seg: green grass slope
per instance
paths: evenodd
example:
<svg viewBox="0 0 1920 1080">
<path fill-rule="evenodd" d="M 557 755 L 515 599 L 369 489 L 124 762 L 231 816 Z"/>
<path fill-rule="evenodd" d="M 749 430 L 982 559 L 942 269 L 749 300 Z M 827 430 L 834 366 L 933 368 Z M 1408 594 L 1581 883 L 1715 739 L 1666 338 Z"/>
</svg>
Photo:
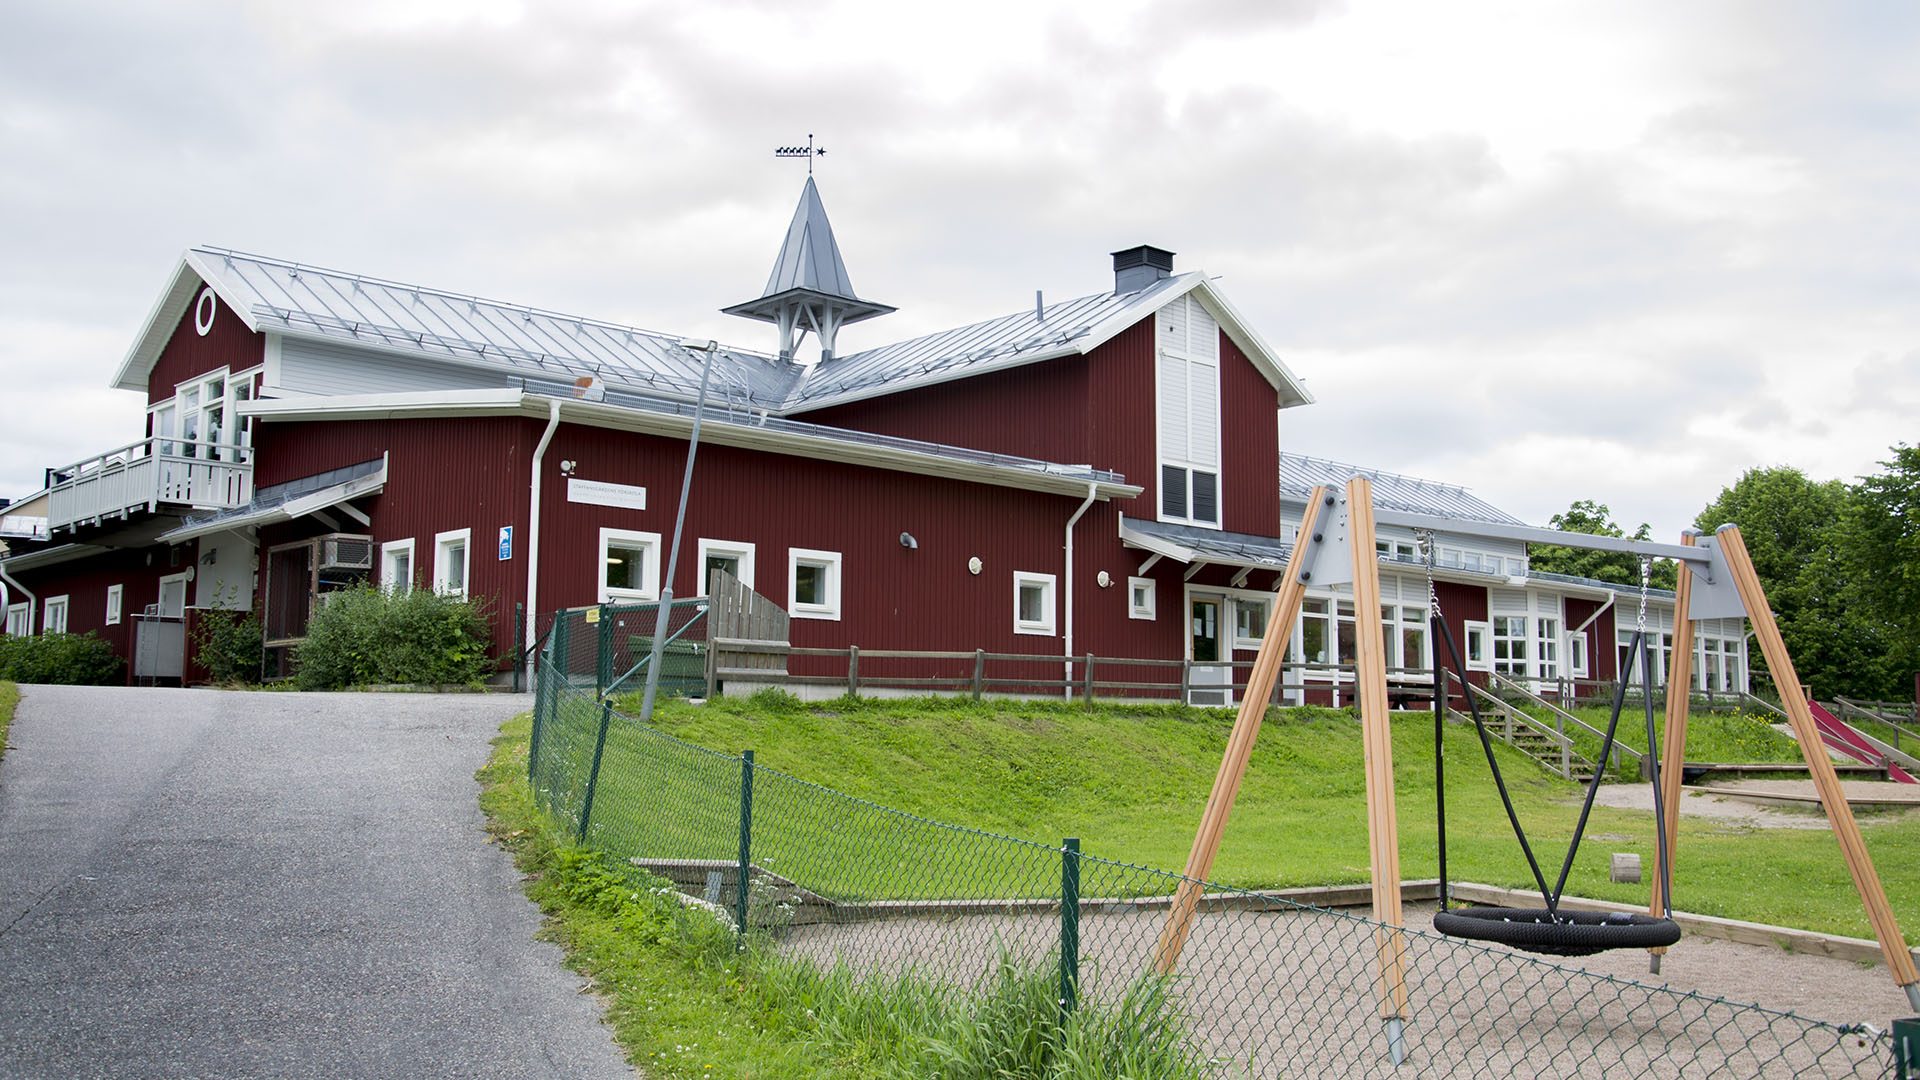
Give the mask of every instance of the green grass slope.
<svg viewBox="0 0 1920 1080">
<path fill-rule="evenodd" d="M 701 746 L 734 753 L 752 747 L 760 764 L 876 803 L 934 819 L 1052 844 L 1076 835 L 1092 855 L 1176 871 L 1182 867 L 1230 730 L 1231 715 L 1209 710 L 926 699 L 903 701 L 846 700 L 806 706 L 780 694 L 705 704 L 665 703 L 655 719 L 661 730 Z M 1212 877 L 1228 885 L 1262 888 L 1366 881 L 1369 866 L 1360 735 L 1351 714 L 1322 710 L 1274 710 L 1263 727 Z M 1683 816 L 1675 902 L 1692 911 L 1863 936 L 1870 933 L 1829 830 L 1761 829 Z M 1523 888 L 1532 885 L 1471 729 L 1451 726 L 1445 735 L 1451 876 Z M 1403 876 L 1416 879 L 1437 873 L 1433 730 L 1427 715 L 1405 714 L 1393 726 Z M 1579 791 L 1495 744 L 1519 813 L 1550 878 L 1557 870 L 1578 809 Z M 1607 881 L 1608 854 L 1634 851 L 1652 868 L 1653 815 L 1596 807 L 1568 886 L 1573 894 L 1644 903 L 1647 889 Z M 1904 927 L 1920 929 L 1920 815 L 1863 817 L 1868 842 Z M 614 828 L 643 795 L 622 790 L 626 758 L 615 737 L 595 821 Z"/>
</svg>

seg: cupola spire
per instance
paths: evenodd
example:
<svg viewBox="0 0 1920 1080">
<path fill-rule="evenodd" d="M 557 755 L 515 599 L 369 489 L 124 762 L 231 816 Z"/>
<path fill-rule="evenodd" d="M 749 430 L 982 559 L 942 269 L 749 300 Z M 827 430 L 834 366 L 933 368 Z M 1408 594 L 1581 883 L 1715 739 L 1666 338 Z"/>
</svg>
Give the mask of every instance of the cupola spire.
<svg viewBox="0 0 1920 1080">
<path fill-rule="evenodd" d="M 889 313 L 895 308 L 860 299 L 854 291 L 813 177 L 809 174 L 780 251 L 761 298 L 722 309 L 724 313 L 772 323 L 779 329 L 780 358 L 791 360 L 801 339 L 810 329 L 821 342 L 821 361 L 832 359 L 839 327 Z"/>
</svg>

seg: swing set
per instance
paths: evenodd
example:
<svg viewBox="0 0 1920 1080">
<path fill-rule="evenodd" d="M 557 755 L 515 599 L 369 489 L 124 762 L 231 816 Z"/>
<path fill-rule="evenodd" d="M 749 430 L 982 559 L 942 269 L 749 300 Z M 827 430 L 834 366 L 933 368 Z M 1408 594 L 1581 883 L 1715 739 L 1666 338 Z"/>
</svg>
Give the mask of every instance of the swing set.
<svg viewBox="0 0 1920 1080">
<path fill-rule="evenodd" d="M 1404 1026 L 1409 1010 L 1384 640 L 1381 621 L 1364 615 L 1381 607 L 1375 536 L 1379 524 L 1412 528 L 1423 544 L 1436 674 L 1434 691 L 1440 904 L 1433 926 L 1443 934 L 1554 955 L 1579 956 L 1617 949 L 1648 949 L 1651 971 L 1659 973 L 1661 955 L 1682 936 L 1669 903 L 1690 694 L 1667 693 L 1664 739 L 1656 754 L 1651 655 L 1646 645 L 1646 595 L 1652 558 L 1671 558 L 1681 563 L 1668 687 L 1691 686 L 1694 621 L 1739 616 L 1748 618 L 1781 695 L 1784 710 L 1892 977 L 1920 1010 L 1920 978 L 1823 743 L 1739 530 L 1728 524 L 1710 536 L 1689 532 L 1675 545 L 1476 522 L 1475 532 L 1506 539 L 1629 553 L 1641 559 L 1640 614 L 1615 695 L 1600 755 L 1556 882 L 1550 887 L 1506 790 L 1485 724 L 1468 692 L 1467 705 L 1507 815 L 1542 897 L 1542 907 L 1448 907 L 1444 760 L 1440 744 L 1448 697 L 1448 669 L 1439 662 L 1443 643 L 1463 691 L 1466 679 L 1457 645 L 1443 620 L 1433 584 L 1433 534 L 1453 524 L 1439 516 L 1374 508 L 1370 480 L 1356 476 L 1342 494 L 1321 486 L 1310 495 L 1293 551 L 1276 589 L 1269 627 L 1293 626 L 1308 587 L 1349 584 L 1355 608 L 1356 690 L 1362 733 L 1380 1000 L 1390 1058 L 1397 1066 L 1404 1058 Z M 1560 901 L 1624 712 L 1626 678 L 1638 661 L 1658 834 L 1647 914 L 1565 909 Z M 1178 965 L 1277 678 L 1289 635 L 1273 631 L 1261 644 L 1186 866 L 1156 943 L 1155 969 L 1169 975 Z"/>
</svg>

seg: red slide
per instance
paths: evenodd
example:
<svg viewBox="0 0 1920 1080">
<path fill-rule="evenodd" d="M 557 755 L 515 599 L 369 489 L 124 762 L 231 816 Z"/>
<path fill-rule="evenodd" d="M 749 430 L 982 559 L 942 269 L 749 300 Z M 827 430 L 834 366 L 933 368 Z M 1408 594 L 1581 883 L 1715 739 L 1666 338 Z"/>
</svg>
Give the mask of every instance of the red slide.
<svg viewBox="0 0 1920 1080">
<path fill-rule="evenodd" d="M 1839 719 L 1819 703 L 1809 699 L 1810 710 L 1824 742 L 1834 750 L 1867 764 L 1878 765 L 1882 759 L 1881 753 L 1852 727 Z M 1914 776 L 1890 760 L 1887 764 L 1890 780 L 1909 784 L 1920 783 Z"/>
</svg>

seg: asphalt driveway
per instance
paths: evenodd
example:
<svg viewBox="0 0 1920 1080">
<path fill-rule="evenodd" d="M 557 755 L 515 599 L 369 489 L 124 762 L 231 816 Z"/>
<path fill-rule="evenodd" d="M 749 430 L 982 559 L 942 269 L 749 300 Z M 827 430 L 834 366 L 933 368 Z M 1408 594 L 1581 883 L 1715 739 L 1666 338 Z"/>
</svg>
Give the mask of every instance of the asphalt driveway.
<svg viewBox="0 0 1920 1080">
<path fill-rule="evenodd" d="M 506 854 L 486 842 L 474 778 L 497 724 L 529 706 L 527 697 L 274 693 L 26 686 L 0 769 L 0 1077 L 632 1077 L 579 978 L 562 969 L 558 948 L 531 939 L 539 923 Z"/>
</svg>

